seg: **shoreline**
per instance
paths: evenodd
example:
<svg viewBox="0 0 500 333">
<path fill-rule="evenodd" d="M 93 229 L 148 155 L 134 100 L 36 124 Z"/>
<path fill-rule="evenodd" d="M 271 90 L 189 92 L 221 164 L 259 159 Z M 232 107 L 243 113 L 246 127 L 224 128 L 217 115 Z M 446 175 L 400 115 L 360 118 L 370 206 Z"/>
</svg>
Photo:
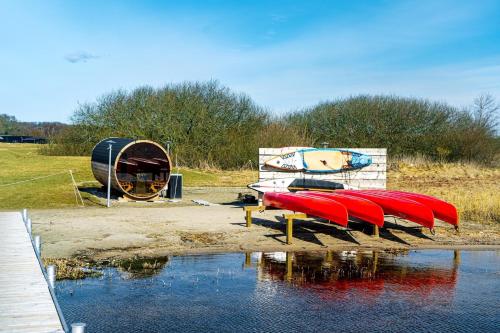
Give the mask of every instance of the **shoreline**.
<svg viewBox="0 0 500 333">
<path fill-rule="evenodd" d="M 432 250 L 455 251 L 500 251 L 500 244 L 483 244 L 479 245 L 435 245 L 431 246 L 401 247 L 366 247 L 362 246 L 356 247 L 335 247 L 312 249 L 298 249 L 292 248 L 287 250 L 270 248 L 260 249 L 251 249 L 239 250 L 233 249 L 207 248 L 195 250 L 190 249 L 177 251 L 150 256 L 136 256 L 137 259 L 148 259 L 161 258 L 171 256 L 197 256 L 210 255 L 233 254 L 255 253 L 260 252 L 266 253 L 279 252 L 292 252 L 290 253 L 301 252 L 336 252 L 354 250 L 359 252 L 368 251 L 394 252 L 405 251 L 428 251 Z M 117 257 L 102 259 L 99 260 L 124 259 L 129 259 L 135 257 Z"/>
<path fill-rule="evenodd" d="M 422 252 L 435 250 L 453 252 L 454 257 L 459 256 L 462 251 L 470 252 L 493 251 L 500 251 L 500 244 L 494 245 L 438 245 L 398 248 L 369 247 L 341 248 L 316 249 L 312 250 L 296 250 L 292 249 L 276 251 L 272 248 L 255 250 L 243 250 L 212 248 L 208 248 L 193 250 L 176 251 L 169 253 L 165 253 L 146 256 L 124 256 L 109 258 L 100 258 L 80 256 L 69 258 L 42 258 L 46 265 L 51 264 L 57 266 L 57 280 L 75 280 L 102 276 L 102 269 L 108 267 L 130 271 L 132 266 L 132 271 L 143 272 L 153 272 L 163 268 L 164 263 L 171 260 L 176 257 L 209 257 L 223 255 L 245 255 L 245 260 L 255 253 L 287 253 L 298 254 L 303 253 L 321 255 L 326 255 L 334 253 L 339 254 L 343 250 L 355 251 L 355 255 L 377 254 L 396 255 L 407 255 L 411 252 Z"/>
<path fill-rule="evenodd" d="M 366 251 L 380 251 L 384 252 L 398 251 L 441 250 L 456 251 L 454 250 L 471 251 L 500 251 L 500 244 L 472 244 L 450 245 L 438 245 L 425 245 L 406 247 L 366 247 L 366 246 L 317 248 L 311 249 L 300 249 L 292 247 L 287 249 L 268 247 L 270 248 L 252 249 L 253 248 L 245 249 L 223 248 L 212 247 L 200 249 L 186 249 L 168 252 L 159 252 L 154 255 L 148 256 L 139 256 L 135 255 L 129 256 L 117 256 L 99 259 L 100 260 L 127 259 L 133 258 L 142 259 L 149 259 L 160 258 L 170 256 L 187 256 L 210 255 L 245 253 L 250 253 L 263 252 L 267 253 L 272 252 L 331 252 L 349 251 L 353 250 L 361 252 Z M 74 258 L 81 259 L 86 258 L 77 254 Z M 62 259 L 60 258 L 52 258 L 55 259 Z"/>
<path fill-rule="evenodd" d="M 285 224 L 281 216 L 285 211 L 271 210 L 253 214 L 252 228 L 246 228 L 243 208 L 227 200 L 215 206 L 197 206 L 184 201 L 179 203 L 153 204 L 141 207 L 115 206 L 109 209 L 92 207 L 76 209 L 47 209 L 30 211 L 33 222 L 33 234 L 42 235 L 42 258 L 76 258 L 94 261 L 135 257 L 150 258 L 172 255 L 196 255 L 221 253 L 327 251 L 358 250 L 417 250 L 434 249 L 495 250 L 500 249 L 500 225 L 494 223 L 482 224 L 466 221 L 461 222 L 460 234 L 455 233 L 453 226 L 436 221 L 435 235 L 411 222 L 387 218 L 385 227 L 380 230 L 380 238 L 371 237 L 371 225 L 357 222 L 350 223 L 348 230 L 339 226 L 312 219 L 297 220 L 294 224 L 293 244 L 285 244 Z"/>
</svg>

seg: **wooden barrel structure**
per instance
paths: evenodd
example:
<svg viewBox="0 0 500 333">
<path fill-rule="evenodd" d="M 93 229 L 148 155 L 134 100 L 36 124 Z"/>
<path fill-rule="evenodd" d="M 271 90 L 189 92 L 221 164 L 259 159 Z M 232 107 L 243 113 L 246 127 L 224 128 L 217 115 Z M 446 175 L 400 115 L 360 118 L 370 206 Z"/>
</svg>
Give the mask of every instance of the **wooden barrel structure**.
<svg viewBox="0 0 500 333">
<path fill-rule="evenodd" d="M 102 185 L 107 186 L 108 180 L 109 146 L 113 140 L 111 152 L 111 187 L 118 192 L 129 198 L 136 200 L 147 200 L 156 197 L 167 186 L 171 171 L 171 161 L 166 150 L 160 144 L 147 140 L 136 140 L 125 138 L 117 138 L 113 137 L 102 140 L 93 148 L 91 160 L 93 175 Z"/>
</svg>

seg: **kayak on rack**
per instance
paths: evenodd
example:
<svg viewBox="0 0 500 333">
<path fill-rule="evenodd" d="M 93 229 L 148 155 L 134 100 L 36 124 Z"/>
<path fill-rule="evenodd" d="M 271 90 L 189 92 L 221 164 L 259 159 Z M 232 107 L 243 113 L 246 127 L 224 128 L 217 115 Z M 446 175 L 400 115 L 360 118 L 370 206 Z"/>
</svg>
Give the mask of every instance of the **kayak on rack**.
<svg viewBox="0 0 500 333">
<path fill-rule="evenodd" d="M 432 210 L 428 206 L 413 200 L 407 198 L 391 196 L 392 197 L 372 192 L 366 192 L 362 190 L 338 190 L 334 192 L 337 193 L 360 197 L 372 201 L 381 207 L 385 214 L 395 216 L 412 221 L 428 228 L 433 229 L 434 225 L 434 215 Z"/>
<path fill-rule="evenodd" d="M 271 168 L 282 171 L 291 172 L 320 173 L 335 173 L 364 168 L 372 163 L 372 158 L 371 156 L 344 149 L 326 148 L 300 148 L 298 149 L 292 149 L 283 154 L 272 158 L 264 163 L 265 167 Z"/>
<path fill-rule="evenodd" d="M 265 180 L 247 185 L 247 187 L 260 193 L 271 192 L 286 192 L 309 191 L 328 191 L 330 192 L 339 189 L 356 189 L 355 187 L 337 182 L 318 179 L 301 178 L 291 177 L 284 178 L 272 179 Z"/>
<path fill-rule="evenodd" d="M 299 194 L 319 198 L 325 198 L 333 200 L 340 203 L 346 207 L 349 215 L 362 220 L 381 227 L 384 225 L 384 211 L 380 206 L 370 200 L 345 194 L 331 193 L 312 191 L 301 191 L 296 193 Z"/>
<path fill-rule="evenodd" d="M 340 225 L 346 227 L 348 223 L 348 213 L 346 207 L 340 203 L 330 199 L 318 197 L 312 197 L 299 194 L 282 192 L 265 192 L 263 198 L 263 205 L 283 209 L 304 213 L 313 216 L 323 218 Z"/>
<path fill-rule="evenodd" d="M 440 199 L 427 195 L 402 191 L 386 190 L 363 190 L 362 192 L 376 193 L 393 197 L 406 198 L 420 203 L 430 208 L 433 212 L 436 218 L 448 223 L 457 227 L 459 222 L 458 213 L 456 207 L 449 203 Z"/>
</svg>

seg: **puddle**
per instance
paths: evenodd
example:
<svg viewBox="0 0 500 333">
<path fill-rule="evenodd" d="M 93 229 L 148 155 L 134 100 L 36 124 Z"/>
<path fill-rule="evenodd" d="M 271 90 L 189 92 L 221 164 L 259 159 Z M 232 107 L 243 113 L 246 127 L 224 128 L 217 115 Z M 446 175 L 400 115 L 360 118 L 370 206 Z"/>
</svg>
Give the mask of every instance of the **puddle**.
<svg viewBox="0 0 500 333">
<path fill-rule="evenodd" d="M 88 332 L 208 332 L 274 332 L 281 331 L 325 332 L 340 331 L 346 332 L 427 331 L 441 332 L 494 331 L 500 326 L 500 311 L 498 305 L 498 292 L 500 288 L 500 251 L 472 251 L 420 250 L 394 253 L 382 252 L 310 252 L 236 253 L 190 256 L 174 256 L 137 263 L 125 262 L 117 267 L 102 269 L 102 277 L 71 281 L 58 281 L 57 288 L 58 300 L 68 323 L 81 321 L 87 323 Z"/>
</svg>

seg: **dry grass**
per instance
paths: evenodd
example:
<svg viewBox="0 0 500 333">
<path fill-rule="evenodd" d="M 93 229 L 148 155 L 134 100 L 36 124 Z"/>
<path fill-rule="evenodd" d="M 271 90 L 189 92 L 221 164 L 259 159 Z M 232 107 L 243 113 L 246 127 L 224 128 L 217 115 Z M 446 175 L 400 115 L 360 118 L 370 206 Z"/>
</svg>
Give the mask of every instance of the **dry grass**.
<svg viewBox="0 0 500 333">
<path fill-rule="evenodd" d="M 111 266 L 119 268 L 124 271 L 131 272 L 140 272 L 144 270 L 158 270 L 164 268 L 168 261 L 168 257 L 149 258 L 145 258 L 133 257 L 133 258 L 114 260 L 110 263 Z"/>
<path fill-rule="evenodd" d="M 180 237 L 183 242 L 192 243 L 195 245 L 214 245 L 218 243 L 225 238 L 225 233 L 210 232 L 212 233 L 206 232 L 200 232 L 196 233 L 188 232 L 179 232 Z"/>
<path fill-rule="evenodd" d="M 88 263 L 77 259 L 57 258 L 44 258 L 43 261 L 45 266 L 50 265 L 55 265 L 57 269 L 56 270 L 56 280 L 71 279 L 69 280 L 82 279 L 88 277 L 98 277 L 102 275 L 102 273 L 98 271 L 94 270 L 90 268 Z"/>
<path fill-rule="evenodd" d="M 473 163 L 437 163 L 421 157 L 403 158 L 393 160 L 389 163 L 388 178 L 388 188 L 417 192 L 432 195 L 452 203 L 456 206 L 462 219 L 478 222 L 500 222 L 500 167 L 491 168 Z"/>
</svg>

